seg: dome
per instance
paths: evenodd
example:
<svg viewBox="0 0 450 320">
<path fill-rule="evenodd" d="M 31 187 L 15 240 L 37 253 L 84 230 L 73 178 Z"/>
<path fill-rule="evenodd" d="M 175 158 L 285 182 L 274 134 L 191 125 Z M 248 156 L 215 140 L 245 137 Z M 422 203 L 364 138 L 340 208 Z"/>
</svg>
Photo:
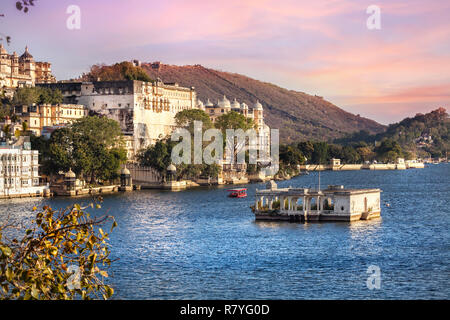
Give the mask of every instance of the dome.
<svg viewBox="0 0 450 320">
<path fill-rule="evenodd" d="M 76 178 L 76 176 L 74 172 L 70 169 L 65 175 L 65 178 Z"/>
<path fill-rule="evenodd" d="M 176 167 L 172 164 L 170 164 L 167 169 L 167 171 L 174 172 L 176 171 Z"/>
<path fill-rule="evenodd" d="M 208 97 L 207 103 L 206 101 L 205 107 L 213 107 L 213 103 L 211 102 L 209 98 Z"/>
<path fill-rule="evenodd" d="M 0 54 L 8 54 L 7 50 L 5 49 L 2 43 L 0 45 Z"/>
<path fill-rule="evenodd" d="M 20 57 L 21 60 L 26 59 L 31 59 L 29 60 L 33 59 L 33 56 L 29 53 L 28 48 L 27 46 L 25 49 L 25 51 Z"/>
<path fill-rule="evenodd" d="M 224 95 L 223 99 L 219 101 L 218 102 L 218 106 L 221 108 L 229 108 L 230 110 L 231 106 L 230 101 L 227 99 L 225 95 Z"/>
<path fill-rule="evenodd" d="M 253 108 L 256 110 L 263 110 L 263 108 L 262 104 L 258 101 L 257 101 L 254 106 Z"/>
<path fill-rule="evenodd" d="M 235 99 L 237 98 L 235 98 L 231 106 L 232 109 L 240 109 L 240 103 Z"/>
<path fill-rule="evenodd" d="M 121 170 L 121 175 L 130 175 L 130 172 L 126 167 Z"/>
<path fill-rule="evenodd" d="M 242 103 L 241 106 L 242 109 L 244 110 L 248 110 L 248 105 L 246 103 Z"/>
</svg>

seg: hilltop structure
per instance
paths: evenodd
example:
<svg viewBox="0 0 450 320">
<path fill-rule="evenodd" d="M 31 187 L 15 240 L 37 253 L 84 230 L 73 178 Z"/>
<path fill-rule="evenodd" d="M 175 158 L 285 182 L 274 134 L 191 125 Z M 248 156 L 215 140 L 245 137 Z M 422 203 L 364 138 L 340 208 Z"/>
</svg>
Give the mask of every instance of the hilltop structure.
<svg viewBox="0 0 450 320">
<path fill-rule="evenodd" d="M 14 89 L 18 87 L 29 87 L 33 86 L 37 83 L 52 83 L 57 81 L 51 72 L 51 63 L 47 62 L 36 62 L 26 46 L 25 51 L 20 57 L 15 51 L 13 54 L 9 54 L 2 44 L 0 44 L 0 87 L 6 89 Z"/>
</svg>

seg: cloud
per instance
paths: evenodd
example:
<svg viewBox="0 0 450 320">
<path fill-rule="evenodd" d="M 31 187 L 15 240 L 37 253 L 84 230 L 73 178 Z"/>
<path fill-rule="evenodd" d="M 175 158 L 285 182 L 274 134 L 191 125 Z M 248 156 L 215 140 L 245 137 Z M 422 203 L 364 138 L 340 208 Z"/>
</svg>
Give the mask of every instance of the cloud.
<svg viewBox="0 0 450 320">
<path fill-rule="evenodd" d="M 224 1 L 214 0 L 168 1 L 121 0 L 76 1 L 82 11 L 82 30 L 74 32 L 65 29 L 66 9 L 74 1 L 62 0 L 57 2 L 42 1 L 27 15 L 6 11 L 8 27 L 20 51 L 27 43 L 36 58 L 52 61 L 54 71 L 59 79 L 70 78 L 86 70 L 90 64 L 101 62 L 109 63 L 136 58 L 147 61 L 156 60 L 174 64 L 203 64 L 210 67 L 242 73 L 261 80 L 275 83 L 287 88 L 321 95 L 349 110 L 358 106 L 364 115 L 390 113 L 395 103 L 402 114 L 409 115 L 407 104 L 414 113 L 420 104 L 424 108 L 434 103 L 450 103 L 445 91 L 450 81 L 450 2 L 445 0 L 432 0 L 425 3 L 420 0 L 380 0 L 382 29 L 376 32 L 366 29 L 366 8 L 374 2 L 370 0 L 234 0 Z"/>
</svg>

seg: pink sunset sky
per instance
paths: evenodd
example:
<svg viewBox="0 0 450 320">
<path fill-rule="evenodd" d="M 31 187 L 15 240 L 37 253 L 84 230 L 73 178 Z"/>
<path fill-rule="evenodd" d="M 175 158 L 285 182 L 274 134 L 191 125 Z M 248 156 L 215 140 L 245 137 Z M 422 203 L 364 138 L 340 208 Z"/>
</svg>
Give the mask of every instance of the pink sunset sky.
<svg viewBox="0 0 450 320">
<path fill-rule="evenodd" d="M 450 0 L 352 0 L 307 0 L 230 0 L 226 1 L 206 0 L 166 0 L 162 1 L 136 0 L 35 0 L 35 6 L 26 14 L 15 9 L 15 0 L 2 0 L 0 12 L 6 15 L 0 19 L 0 32 L 12 36 L 11 44 L 6 47 L 9 52 L 16 51 L 21 54 L 27 44 L 36 60 L 52 62 L 53 72 L 58 80 L 73 78 L 88 70 L 93 63 L 112 63 L 125 60 L 138 59 L 145 62 L 158 61 L 168 64 L 187 65 L 198 64 L 225 71 L 236 72 L 290 89 L 319 95 L 348 111 L 370 118 L 384 124 L 396 122 L 405 117 L 427 112 L 442 106 L 450 110 Z M 381 30 L 370 30 L 366 27 L 367 9 L 371 4 L 381 7 Z M 81 30 L 70 30 L 65 26 L 69 15 L 65 12 L 69 5 L 78 5 L 81 10 Z"/>
</svg>

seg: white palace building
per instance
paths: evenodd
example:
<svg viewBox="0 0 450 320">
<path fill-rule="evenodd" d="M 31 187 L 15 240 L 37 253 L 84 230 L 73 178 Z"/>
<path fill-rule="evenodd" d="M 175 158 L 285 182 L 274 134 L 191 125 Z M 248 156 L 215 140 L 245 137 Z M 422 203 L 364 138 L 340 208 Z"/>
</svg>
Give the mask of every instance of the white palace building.
<svg viewBox="0 0 450 320">
<path fill-rule="evenodd" d="M 380 217 L 381 208 L 380 205 L 380 189 L 346 189 L 341 185 L 336 186 L 331 185 L 326 189 L 290 188 L 278 188 L 274 180 L 267 183 L 266 189 L 260 190 L 256 189 L 256 198 L 254 208 L 255 220 L 283 220 L 292 222 L 297 221 L 305 222 L 310 221 L 346 221 L 367 220 Z"/>
<path fill-rule="evenodd" d="M 48 186 L 40 185 L 40 178 L 38 170 L 39 166 L 38 155 L 39 157 L 38 150 L 30 150 L 30 143 L 18 140 L 20 141 L 14 145 L 0 144 L 0 198 L 28 197 L 29 196 L 42 196 L 50 194 Z"/>
</svg>

